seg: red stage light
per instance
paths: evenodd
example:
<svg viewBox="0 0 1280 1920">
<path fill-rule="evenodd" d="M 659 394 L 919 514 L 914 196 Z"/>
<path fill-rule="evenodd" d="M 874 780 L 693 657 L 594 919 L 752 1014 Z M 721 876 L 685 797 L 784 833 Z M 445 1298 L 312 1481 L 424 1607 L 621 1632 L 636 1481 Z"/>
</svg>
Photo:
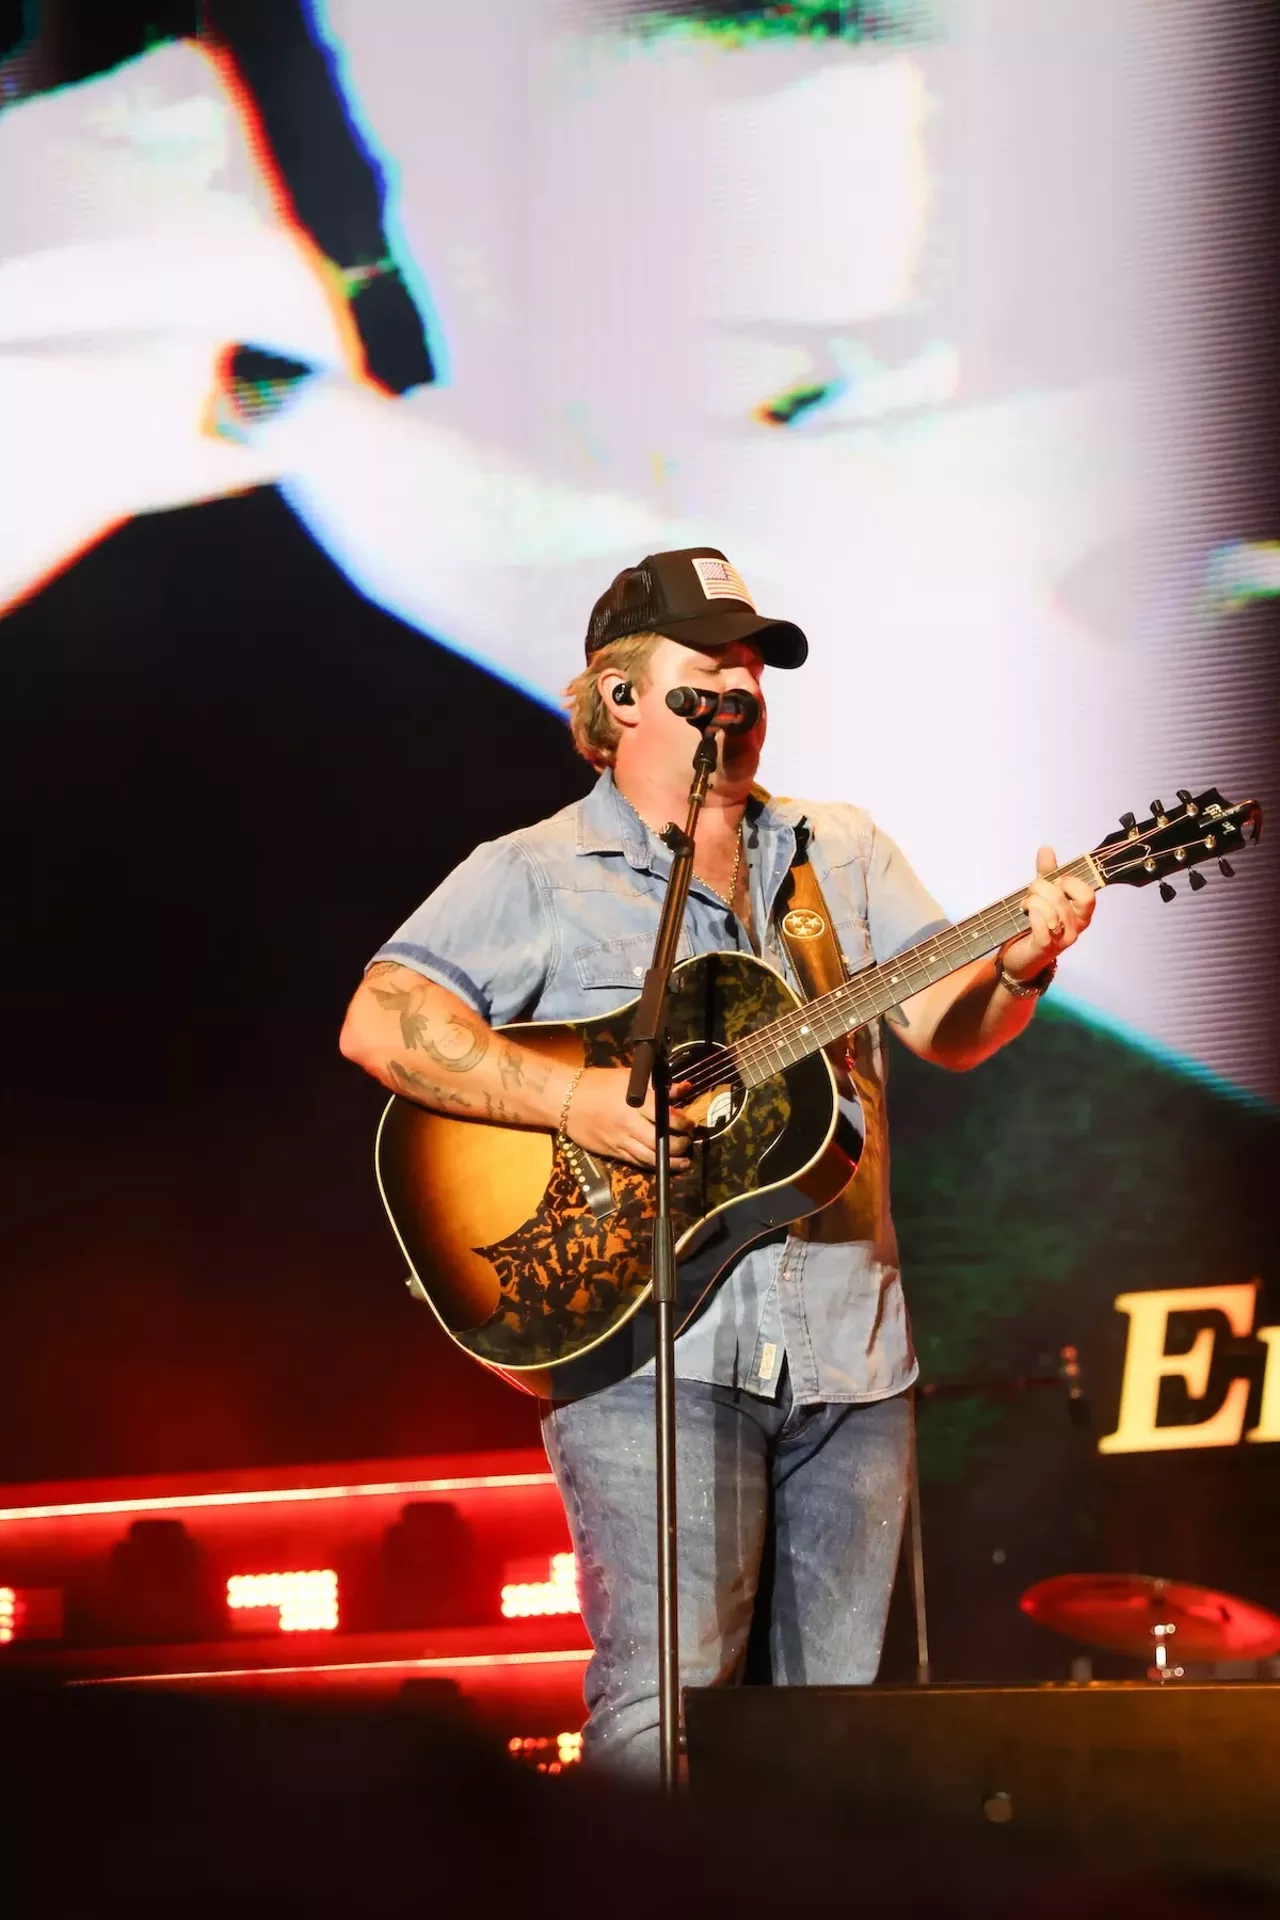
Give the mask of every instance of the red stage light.
<svg viewBox="0 0 1280 1920">
<path fill-rule="evenodd" d="M 501 1591 L 501 1613 L 506 1618 L 571 1614 L 580 1612 L 576 1584 L 576 1566 L 574 1553 L 564 1552 L 551 1556 L 548 1578 L 512 1581 L 503 1585 Z"/>
<path fill-rule="evenodd" d="M 0 1508 L 0 1523 L 130 1513 L 148 1513 L 369 1498 L 430 1496 L 460 1492 L 554 1487 L 550 1471 L 532 1472 L 495 1473 L 343 1484 L 199 1493 L 177 1492 L 160 1496 L 75 1501 Z"/>
<path fill-rule="evenodd" d="M 312 1631 L 335 1631 L 338 1626 L 338 1578 L 333 1569 L 312 1571 L 238 1575 L 230 1577 L 227 1584 L 227 1606 L 234 1612 L 272 1608 L 277 1612 L 277 1625 L 281 1632 Z"/>
<path fill-rule="evenodd" d="M 564 1731 L 552 1736 L 513 1736 L 507 1743 L 508 1753 L 515 1759 L 544 1773 L 557 1774 L 582 1760 L 582 1735 L 580 1731 Z"/>
<path fill-rule="evenodd" d="M 591 1655 L 588 1648 L 572 1648 L 559 1650 L 510 1653 L 455 1653 L 409 1659 L 403 1658 L 238 1668 L 228 1667 L 105 1675 L 69 1681 L 71 1687 L 134 1686 L 148 1685 L 181 1686 L 205 1682 L 225 1685 L 243 1681 L 290 1678 L 316 1679 L 331 1676 L 372 1676 L 389 1673 L 407 1678 L 430 1672 L 462 1673 L 471 1671 L 585 1665 Z"/>
<path fill-rule="evenodd" d="M 0 1645 L 29 1640 L 59 1640 L 63 1634 L 63 1595 L 61 1589 L 0 1587 Z"/>
</svg>

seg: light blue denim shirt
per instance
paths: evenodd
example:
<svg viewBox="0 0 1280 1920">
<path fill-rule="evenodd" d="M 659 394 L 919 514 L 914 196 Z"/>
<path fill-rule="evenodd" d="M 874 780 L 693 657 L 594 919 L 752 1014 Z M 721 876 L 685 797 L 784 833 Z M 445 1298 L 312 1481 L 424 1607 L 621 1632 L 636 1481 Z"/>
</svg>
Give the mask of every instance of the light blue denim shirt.
<svg viewBox="0 0 1280 1920">
<path fill-rule="evenodd" d="M 607 771 L 585 798 L 544 821 L 478 847 L 427 899 L 373 958 L 407 966 L 455 993 L 495 1026 L 523 1019 L 562 1021 L 604 1013 L 638 994 L 655 935 L 672 856 L 624 800 Z M 877 1241 L 821 1242 L 790 1235 L 747 1250 L 720 1286 L 707 1309 L 675 1343 L 679 1376 L 775 1397 L 785 1355 L 797 1404 L 866 1401 L 897 1393 L 913 1380 L 916 1369 L 886 1197 Z M 945 917 L 892 841 L 857 807 L 774 799 L 748 806 L 746 844 L 754 923 L 764 931 L 763 957 L 798 988 L 772 917 L 775 901 L 795 855 L 797 825 L 808 825 L 810 859 L 827 901 L 844 958 L 852 971 L 888 958 L 946 924 Z M 713 892 L 694 878 L 678 957 L 750 946 L 748 931 Z M 885 1060 L 878 1030 L 870 1050 L 873 1074 L 883 1083 Z"/>
</svg>

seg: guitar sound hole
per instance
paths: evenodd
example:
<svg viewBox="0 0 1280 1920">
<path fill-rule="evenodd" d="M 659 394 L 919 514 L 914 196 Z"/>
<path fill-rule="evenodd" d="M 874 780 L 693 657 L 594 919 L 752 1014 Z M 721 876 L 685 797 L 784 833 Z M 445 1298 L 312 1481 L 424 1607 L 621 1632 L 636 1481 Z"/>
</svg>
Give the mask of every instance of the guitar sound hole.
<svg viewBox="0 0 1280 1920">
<path fill-rule="evenodd" d="M 699 1082 L 699 1091 L 682 1105 L 698 1122 L 695 1139 L 705 1140 L 720 1135 L 736 1121 L 746 1100 L 746 1091 L 737 1079 L 730 1061 L 722 1049 L 706 1043 L 690 1043 L 673 1050 L 671 1068 L 673 1083 L 691 1077 Z M 724 1067 L 723 1078 L 718 1073 L 710 1086 L 704 1084 L 709 1075 L 700 1069 L 712 1061 Z"/>
</svg>

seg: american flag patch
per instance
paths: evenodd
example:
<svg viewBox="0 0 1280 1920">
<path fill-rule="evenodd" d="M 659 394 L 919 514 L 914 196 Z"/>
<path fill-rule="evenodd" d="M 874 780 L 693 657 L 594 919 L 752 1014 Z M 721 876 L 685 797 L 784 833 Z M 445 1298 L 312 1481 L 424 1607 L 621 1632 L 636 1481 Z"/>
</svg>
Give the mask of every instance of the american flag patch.
<svg viewBox="0 0 1280 1920">
<path fill-rule="evenodd" d="M 755 611 L 755 605 L 736 569 L 722 558 L 699 556 L 692 559 L 692 564 L 698 576 L 705 595 L 709 599 L 725 598 L 743 602 Z"/>
</svg>

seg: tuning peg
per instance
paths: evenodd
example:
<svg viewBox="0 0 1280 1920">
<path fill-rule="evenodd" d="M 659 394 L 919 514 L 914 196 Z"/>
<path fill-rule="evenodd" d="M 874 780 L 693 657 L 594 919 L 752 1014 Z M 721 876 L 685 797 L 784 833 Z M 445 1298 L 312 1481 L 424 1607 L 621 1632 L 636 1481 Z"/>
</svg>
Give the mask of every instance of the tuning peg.
<svg viewBox="0 0 1280 1920">
<path fill-rule="evenodd" d="M 1234 869 L 1227 859 L 1221 858 L 1218 862 L 1220 872 L 1226 877 L 1234 877 Z"/>
<path fill-rule="evenodd" d="M 1207 884 L 1206 876 L 1198 870 L 1189 874 L 1190 885 L 1193 891 L 1203 890 Z"/>
<path fill-rule="evenodd" d="M 1166 902 L 1172 902 L 1176 897 L 1176 891 L 1174 887 L 1166 881 L 1162 881 L 1159 886 L 1159 892 L 1162 899 Z"/>
<path fill-rule="evenodd" d="M 1157 824 L 1162 825 L 1167 824 L 1162 800 L 1155 799 L 1150 802 L 1150 810 Z"/>
<path fill-rule="evenodd" d="M 1188 816 L 1196 817 L 1199 810 L 1195 802 L 1194 797 L 1189 789 L 1182 788 L 1177 790 L 1177 797 L 1183 804 Z"/>
<path fill-rule="evenodd" d="M 1120 824 L 1125 831 L 1132 835 L 1136 834 L 1136 815 L 1132 812 L 1126 812 L 1120 816 Z"/>
</svg>

